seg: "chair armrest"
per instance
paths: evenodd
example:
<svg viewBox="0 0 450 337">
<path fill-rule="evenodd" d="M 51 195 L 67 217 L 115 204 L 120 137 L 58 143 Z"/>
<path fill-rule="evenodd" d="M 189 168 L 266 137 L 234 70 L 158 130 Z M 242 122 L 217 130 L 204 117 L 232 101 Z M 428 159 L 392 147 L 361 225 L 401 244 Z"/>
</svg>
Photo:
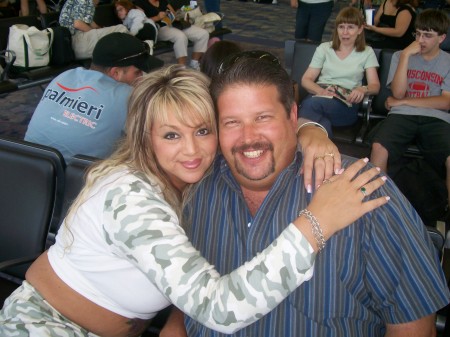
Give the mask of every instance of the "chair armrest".
<svg viewBox="0 0 450 337">
<path fill-rule="evenodd" d="M 32 256 L 23 257 L 10 260 L 4 261 L 0 263 L 0 271 L 1 271 L 7 268 L 13 267 L 32 262 L 36 259 L 42 254 L 40 253 L 39 253 Z"/>
</svg>

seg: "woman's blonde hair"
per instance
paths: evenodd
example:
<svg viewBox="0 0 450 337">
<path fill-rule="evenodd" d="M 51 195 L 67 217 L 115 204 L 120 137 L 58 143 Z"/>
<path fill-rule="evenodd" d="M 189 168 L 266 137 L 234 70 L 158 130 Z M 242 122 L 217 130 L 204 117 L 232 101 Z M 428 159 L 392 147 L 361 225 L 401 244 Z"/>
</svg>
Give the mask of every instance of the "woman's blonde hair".
<svg viewBox="0 0 450 337">
<path fill-rule="evenodd" d="M 340 47 L 340 42 L 338 32 L 338 26 L 341 24 L 352 24 L 357 25 L 358 28 L 362 27 L 364 23 L 364 19 L 361 13 L 357 8 L 351 7 L 344 7 L 338 14 L 336 18 L 335 23 L 334 29 L 332 35 L 332 48 L 337 51 Z M 364 31 L 364 28 L 361 33 L 357 37 L 355 43 L 355 48 L 357 52 L 361 52 L 365 50 L 366 46 Z"/>
<path fill-rule="evenodd" d="M 210 127 L 213 134 L 217 135 L 217 129 L 213 103 L 209 91 L 209 78 L 201 72 L 190 69 L 184 69 L 177 65 L 167 67 L 157 70 L 143 76 L 132 91 L 128 104 L 128 112 L 126 126 L 126 135 L 119 145 L 117 149 L 110 157 L 95 164 L 87 172 L 85 185 L 69 210 L 66 220 L 71 218 L 83 202 L 85 202 L 93 185 L 101 178 L 115 171 L 126 169 L 132 172 L 143 174 L 159 185 L 165 199 L 177 213 L 180 217 L 182 205 L 182 199 L 178 190 L 174 187 L 166 173 L 161 168 L 155 155 L 151 138 L 151 130 L 156 121 L 167 121 L 169 111 L 178 120 L 185 125 L 193 126 L 204 123 Z"/>
</svg>

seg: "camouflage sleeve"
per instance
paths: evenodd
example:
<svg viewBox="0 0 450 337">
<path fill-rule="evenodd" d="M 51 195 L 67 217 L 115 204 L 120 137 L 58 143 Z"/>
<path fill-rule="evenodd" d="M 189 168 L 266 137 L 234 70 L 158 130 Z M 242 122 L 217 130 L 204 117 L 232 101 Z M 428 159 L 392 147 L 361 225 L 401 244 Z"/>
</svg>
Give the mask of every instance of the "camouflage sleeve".
<svg viewBox="0 0 450 337">
<path fill-rule="evenodd" d="M 311 246 L 294 225 L 290 224 L 274 242 L 254 258 L 229 274 L 222 276 L 209 264 L 191 244 L 180 225 L 177 216 L 170 207 L 150 185 L 136 178 L 109 191 L 105 200 L 104 219 L 104 233 L 115 254 L 132 261 L 169 300 L 183 311 L 209 328 L 225 333 L 232 333 L 256 321 L 271 310 L 302 283 L 312 277 L 315 254 Z"/>
</svg>

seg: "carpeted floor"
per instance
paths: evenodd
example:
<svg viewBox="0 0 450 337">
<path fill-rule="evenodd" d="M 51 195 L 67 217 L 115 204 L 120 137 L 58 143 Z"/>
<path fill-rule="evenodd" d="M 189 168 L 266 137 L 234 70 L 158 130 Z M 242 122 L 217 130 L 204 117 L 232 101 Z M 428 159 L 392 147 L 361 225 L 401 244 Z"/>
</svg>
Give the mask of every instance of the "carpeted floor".
<svg viewBox="0 0 450 337">
<path fill-rule="evenodd" d="M 223 26 L 230 28 L 234 33 L 226 35 L 224 39 L 235 41 L 241 44 L 244 49 L 261 49 L 274 53 L 284 65 L 284 45 L 286 40 L 294 39 L 295 19 L 295 9 L 291 8 L 288 0 L 279 0 L 278 5 L 253 3 L 253 1 L 244 2 L 235 0 L 229 1 L 221 0 L 221 11 L 225 14 Z M 0 135 L 23 139 L 27 126 L 32 114 L 42 95 L 44 88 L 34 87 L 9 94 L 0 98 Z M 339 8 L 345 5 L 344 0 L 336 3 L 334 12 L 327 25 L 324 35 L 324 40 L 328 40 L 334 23 L 334 18 Z M 161 56 L 167 64 L 176 63 L 172 53 L 168 53 Z M 199 5 L 203 8 L 203 0 L 198 0 Z"/>
</svg>

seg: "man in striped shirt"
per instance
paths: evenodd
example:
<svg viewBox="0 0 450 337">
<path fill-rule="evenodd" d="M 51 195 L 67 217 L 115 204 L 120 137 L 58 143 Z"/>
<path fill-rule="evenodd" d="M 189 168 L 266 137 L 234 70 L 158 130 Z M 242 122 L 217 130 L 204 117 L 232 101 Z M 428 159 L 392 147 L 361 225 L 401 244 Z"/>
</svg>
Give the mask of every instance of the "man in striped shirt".
<svg viewBox="0 0 450 337">
<path fill-rule="evenodd" d="M 221 68 L 222 72 L 212 83 L 211 90 L 218 112 L 219 134 L 221 153 L 216 159 L 210 175 L 203 180 L 195 191 L 192 200 L 186 209 L 185 223 L 189 224 L 188 234 L 194 245 L 222 273 L 226 273 L 247 261 L 270 243 L 310 202 L 311 194 L 306 191 L 302 175 L 298 175 L 303 159 L 296 146 L 295 125 L 297 109 L 288 89 L 289 77 L 280 66 L 271 62 L 270 56 L 248 57 L 244 53 Z M 313 278 L 302 285 L 274 310 L 257 322 L 232 335 L 238 337 L 296 337 L 351 336 L 360 337 L 383 336 L 433 336 L 435 332 L 435 312 L 449 303 L 449 293 L 444 276 L 430 239 L 418 215 L 390 180 L 370 196 L 361 188 L 362 200 L 387 195 L 392 198 L 388 204 L 369 213 L 328 240 L 325 247 L 317 256 Z M 185 322 L 188 337 L 223 336 L 186 317 Z M 343 156 L 343 167 L 347 167 L 355 159 Z M 326 160 L 331 154 L 325 153 L 315 161 Z"/>
</svg>

